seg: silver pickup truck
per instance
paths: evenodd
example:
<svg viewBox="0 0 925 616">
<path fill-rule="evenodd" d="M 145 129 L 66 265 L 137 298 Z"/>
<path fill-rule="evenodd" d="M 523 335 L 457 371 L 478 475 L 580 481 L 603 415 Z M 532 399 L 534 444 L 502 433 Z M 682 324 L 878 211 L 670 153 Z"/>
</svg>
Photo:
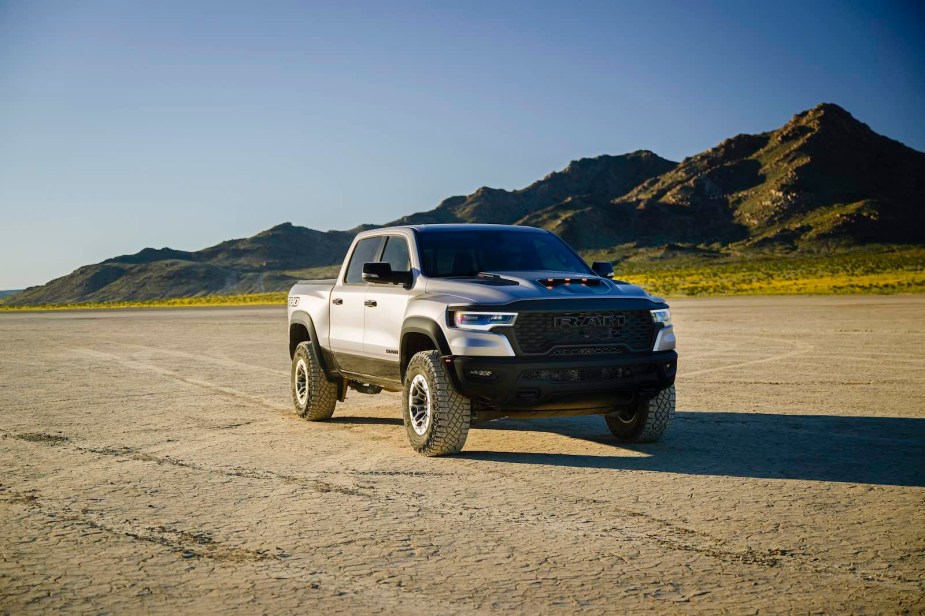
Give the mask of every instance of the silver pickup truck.
<svg viewBox="0 0 925 616">
<path fill-rule="evenodd" d="M 292 398 L 298 414 L 312 421 L 327 420 L 350 389 L 366 394 L 401 390 L 404 424 L 413 449 L 430 457 L 460 452 L 471 424 L 503 417 L 517 418 L 601 414 L 618 441 L 649 442 L 661 438 L 674 414 L 677 355 L 668 305 L 634 285 L 613 280 L 613 267 L 609 262 L 596 262 L 590 267 L 562 240 L 548 231 L 528 227 L 492 225 L 422 225 L 376 229 L 357 234 L 336 280 L 301 281 L 291 289 L 288 303 Z"/>
</svg>

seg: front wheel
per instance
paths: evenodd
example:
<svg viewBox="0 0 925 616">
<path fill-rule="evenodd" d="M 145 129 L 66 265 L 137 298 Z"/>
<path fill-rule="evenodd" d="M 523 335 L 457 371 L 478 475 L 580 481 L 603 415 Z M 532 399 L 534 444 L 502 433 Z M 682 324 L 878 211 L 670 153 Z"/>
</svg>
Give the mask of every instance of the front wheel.
<svg viewBox="0 0 925 616">
<path fill-rule="evenodd" d="M 438 351 L 423 351 L 412 356 L 405 373 L 403 394 L 403 420 L 410 443 L 417 452 L 427 456 L 438 456 L 456 453 L 462 450 L 467 437 L 471 418 L 471 402 L 455 390 Z"/>
<path fill-rule="evenodd" d="M 635 443 L 655 442 L 662 437 L 675 413 L 676 402 L 675 385 L 671 386 L 659 392 L 655 398 L 639 402 L 633 405 L 621 408 L 605 416 L 606 423 L 617 440 L 624 442 Z"/>
</svg>

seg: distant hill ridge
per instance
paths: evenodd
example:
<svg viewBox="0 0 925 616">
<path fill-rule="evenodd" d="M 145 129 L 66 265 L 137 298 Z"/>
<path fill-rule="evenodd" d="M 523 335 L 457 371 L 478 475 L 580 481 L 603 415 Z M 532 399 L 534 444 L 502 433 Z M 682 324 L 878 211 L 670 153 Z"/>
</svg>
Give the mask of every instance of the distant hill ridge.
<svg viewBox="0 0 925 616">
<path fill-rule="evenodd" d="M 832 249 L 868 244 L 925 244 L 925 154 L 878 134 L 837 105 L 825 103 L 796 115 L 780 129 L 755 135 L 737 135 L 704 152 L 676 164 L 646 150 L 620 155 L 580 159 L 523 189 L 512 191 L 482 187 L 469 196 L 449 197 L 432 210 L 403 217 L 387 225 L 460 222 L 533 225 L 554 231 L 580 250 L 601 250 L 630 245 L 648 253 L 658 246 L 670 250 L 681 247 L 692 253 L 731 251 L 741 254 L 766 249 L 807 250 Z M 227 241 L 196 252 L 151 248 L 76 269 L 73 273 L 8 297 L 5 303 L 15 305 L 134 300 L 283 290 L 315 268 L 339 264 L 356 231 L 374 226 L 365 225 L 349 231 L 318 231 L 285 223 L 248 238 Z"/>
</svg>

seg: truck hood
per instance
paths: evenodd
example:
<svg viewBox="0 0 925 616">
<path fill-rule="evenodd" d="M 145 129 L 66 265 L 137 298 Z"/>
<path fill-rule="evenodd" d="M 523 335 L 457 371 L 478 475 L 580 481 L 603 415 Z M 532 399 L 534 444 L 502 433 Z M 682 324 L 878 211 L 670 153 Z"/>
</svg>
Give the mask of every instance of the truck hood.
<svg viewBox="0 0 925 616">
<path fill-rule="evenodd" d="M 622 284 L 609 279 L 586 274 L 542 271 L 528 271 L 508 272 L 485 272 L 489 277 L 430 278 L 425 287 L 427 294 L 454 296 L 466 301 L 481 304 L 503 304 L 523 300 L 539 300 L 573 298 L 648 299 L 657 302 L 663 301 L 648 294 L 640 287 L 632 284 Z"/>
</svg>

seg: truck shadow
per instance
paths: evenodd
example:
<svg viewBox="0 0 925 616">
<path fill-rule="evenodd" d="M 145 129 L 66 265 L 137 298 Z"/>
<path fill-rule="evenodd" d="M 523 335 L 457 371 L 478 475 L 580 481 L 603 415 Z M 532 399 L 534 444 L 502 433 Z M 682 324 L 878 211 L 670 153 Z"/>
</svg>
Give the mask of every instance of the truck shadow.
<svg viewBox="0 0 925 616">
<path fill-rule="evenodd" d="M 486 424 L 474 429 L 533 431 L 549 432 L 572 438 L 614 445 L 615 455 L 599 455 L 539 452 L 463 451 L 462 458 L 514 464 L 548 465 L 617 470 L 637 470 L 689 474 L 860 483 L 900 486 L 925 486 L 925 419 L 689 411 L 679 412 L 664 439 L 658 443 L 643 445 L 618 444 L 612 438 L 602 418 L 598 416 L 525 420 L 504 420 Z M 645 456 L 620 455 L 625 450 L 640 452 Z"/>
</svg>

